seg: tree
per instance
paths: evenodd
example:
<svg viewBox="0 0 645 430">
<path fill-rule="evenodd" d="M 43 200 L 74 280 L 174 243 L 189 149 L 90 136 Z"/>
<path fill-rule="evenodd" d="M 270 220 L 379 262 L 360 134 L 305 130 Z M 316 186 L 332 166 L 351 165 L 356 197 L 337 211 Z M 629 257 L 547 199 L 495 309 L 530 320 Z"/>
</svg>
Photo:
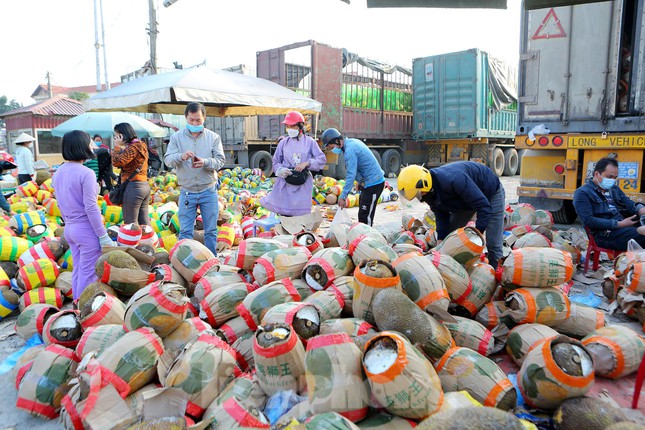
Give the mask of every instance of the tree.
<svg viewBox="0 0 645 430">
<path fill-rule="evenodd" d="M 70 92 L 72 93 L 68 94 L 68 97 L 75 100 L 82 101 L 89 98 L 89 94 L 88 94 L 84 92 Z"/>
<path fill-rule="evenodd" d="M 10 100 L 9 102 L 7 96 L 3 95 L 4 96 L 0 96 L 0 113 L 1 113 L 7 112 L 21 107 L 23 106 L 14 99 Z M 4 128 L 6 126 L 5 125 L 4 121 L 0 118 L 0 128 Z"/>
</svg>

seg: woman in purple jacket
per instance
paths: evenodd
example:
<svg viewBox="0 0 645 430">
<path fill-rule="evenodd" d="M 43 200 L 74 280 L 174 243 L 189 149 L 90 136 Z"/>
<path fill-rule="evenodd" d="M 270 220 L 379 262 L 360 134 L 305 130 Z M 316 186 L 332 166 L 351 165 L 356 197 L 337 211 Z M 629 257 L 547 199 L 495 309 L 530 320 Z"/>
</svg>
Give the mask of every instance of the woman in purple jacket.
<svg viewBox="0 0 645 430">
<path fill-rule="evenodd" d="M 280 141 L 273 157 L 273 170 L 277 177 L 271 192 L 266 196 L 260 199 L 260 203 L 268 210 L 284 216 L 296 216 L 310 214 L 312 205 L 313 178 L 309 171 L 320 171 L 326 163 L 326 157 L 315 140 L 304 133 L 305 118 L 299 112 L 293 111 L 288 113 L 282 123 L 285 124 L 288 136 Z M 291 184 L 290 177 L 304 171 L 307 179 L 301 184 Z"/>
<path fill-rule="evenodd" d="M 101 253 L 101 248 L 113 244 L 106 231 L 97 201 L 97 197 L 99 189 L 95 173 L 83 165 L 86 160 L 94 157 L 94 153 L 90 148 L 90 135 L 78 129 L 65 134 L 62 140 L 62 155 L 66 161 L 55 173 L 52 180 L 58 205 L 65 223 L 64 235 L 70 246 L 73 261 L 72 284 L 73 299 L 76 302 L 87 285 L 97 280 L 97 276 L 95 272 L 95 264 Z"/>
</svg>

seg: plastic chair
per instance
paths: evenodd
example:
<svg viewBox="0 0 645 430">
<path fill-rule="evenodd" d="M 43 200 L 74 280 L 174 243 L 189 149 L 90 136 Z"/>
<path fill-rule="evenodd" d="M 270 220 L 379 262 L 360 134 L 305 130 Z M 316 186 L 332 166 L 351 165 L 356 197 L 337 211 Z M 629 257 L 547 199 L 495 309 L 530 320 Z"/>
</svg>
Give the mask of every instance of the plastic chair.
<svg viewBox="0 0 645 430">
<path fill-rule="evenodd" d="M 639 399 L 641 391 L 642 386 L 645 379 L 645 358 L 644 356 L 639 367 L 636 379 L 635 388 L 632 401 L 632 409 L 637 409 Z"/>
<path fill-rule="evenodd" d="M 254 220 L 253 225 L 253 232 L 252 236 L 257 238 L 257 228 L 259 227 L 263 229 L 264 231 L 268 231 L 277 225 L 280 224 L 280 220 L 276 216 L 276 214 L 271 212 L 269 216 L 270 217 Z"/>
<path fill-rule="evenodd" d="M 589 244 L 587 249 L 583 272 L 586 275 L 589 265 L 590 257 L 593 252 L 593 271 L 598 271 L 600 263 L 600 253 L 603 252 L 607 253 L 608 257 L 611 259 L 617 258 L 616 257 L 624 252 L 601 247 L 597 245 L 593 236 L 589 228 L 585 226 L 585 230 L 587 234 L 589 240 Z"/>
</svg>

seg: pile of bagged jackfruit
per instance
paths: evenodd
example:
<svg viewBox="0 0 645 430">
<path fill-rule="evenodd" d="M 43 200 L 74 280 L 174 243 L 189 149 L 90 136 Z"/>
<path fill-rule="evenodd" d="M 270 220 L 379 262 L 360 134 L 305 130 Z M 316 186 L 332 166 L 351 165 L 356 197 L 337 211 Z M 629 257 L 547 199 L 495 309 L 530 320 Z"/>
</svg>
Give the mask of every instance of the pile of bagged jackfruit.
<svg viewBox="0 0 645 430">
<path fill-rule="evenodd" d="M 94 266 L 99 281 L 86 286 L 75 309 L 61 307 L 71 288 L 70 265 L 61 271 L 58 264 L 66 246 L 60 229 L 44 236 L 28 230 L 48 221 L 42 212 L 23 212 L 8 220 L 7 235 L 0 237 L 0 286 L 4 303 L 19 296 L 15 333 L 27 340 L 38 334 L 45 343 L 27 350 L 16 367 L 17 407 L 37 416 L 59 419 L 66 429 L 185 428 L 239 429 L 288 428 L 322 429 L 491 428 L 517 429 L 536 428 L 512 414 L 520 405 L 513 381 L 490 356 L 505 349 L 519 367 L 516 378 L 524 409 L 554 412 L 556 428 L 603 428 L 626 419 L 620 410 L 597 399 L 584 399 L 597 377 L 620 378 L 636 371 L 645 350 L 644 337 L 622 326 L 606 326 L 602 312 L 573 303 L 567 298 L 579 251 L 553 230 L 550 215 L 522 206 L 511 212 L 504 259 L 496 272 L 485 261 L 485 238 L 472 227 L 459 228 L 438 244 L 431 212 L 420 221 L 406 214 L 402 219 L 402 231 L 389 238 L 363 224 L 333 224 L 323 238 L 314 232 L 269 237 L 242 237 L 226 258 L 214 256 L 199 240 L 163 240 L 173 236 L 133 225 L 109 226 L 117 247 L 106 251 Z M 172 226 L 176 213 L 155 209 L 161 226 Z M 118 224 L 117 217 L 105 219 Z"/>
</svg>

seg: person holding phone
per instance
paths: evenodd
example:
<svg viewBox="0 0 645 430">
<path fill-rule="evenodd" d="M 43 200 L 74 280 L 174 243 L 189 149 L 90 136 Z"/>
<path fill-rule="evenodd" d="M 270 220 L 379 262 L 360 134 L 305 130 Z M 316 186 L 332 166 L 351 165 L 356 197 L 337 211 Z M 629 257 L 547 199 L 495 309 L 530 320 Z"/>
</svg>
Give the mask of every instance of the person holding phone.
<svg viewBox="0 0 645 430">
<path fill-rule="evenodd" d="M 605 157 L 597 161 L 594 168 L 593 175 L 586 184 L 577 189 L 574 194 L 573 205 L 584 226 L 589 228 L 598 246 L 619 251 L 626 251 L 629 240 L 634 239 L 640 246 L 645 247 L 645 226 L 641 226 L 640 217 L 645 215 L 645 205 L 633 202 L 616 184 L 619 171 L 617 159 Z"/>
<path fill-rule="evenodd" d="M 198 208 L 201 213 L 204 229 L 204 245 L 217 256 L 218 185 L 218 171 L 225 164 L 225 157 L 220 136 L 204 127 L 206 116 L 206 109 L 202 103 L 188 103 L 185 109 L 186 127 L 172 135 L 163 160 L 167 166 L 175 169 L 180 188 L 179 209 L 178 214 L 180 225 L 179 239 L 193 239 L 195 222 Z"/>
<path fill-rule="evenodd" d="M 147 177 L 148 165 L 148 152 L 147 145 L 138 138 L 132 126 L 128 123 L 119 123 L 114 128 L 114 142 L 115 146 L 112 152 L 112 162 L 114 166 L 121 168 L 120 176 L 122 185 L 134 173 L 136 172 L 127 185 L 124 190 L 122 207 L 123 211 L 123 220 L 125 224 L 136 223 L 140 225 L 149 225 L 148 207 L 150 196 L 150 188 Z"/>
</svg>

